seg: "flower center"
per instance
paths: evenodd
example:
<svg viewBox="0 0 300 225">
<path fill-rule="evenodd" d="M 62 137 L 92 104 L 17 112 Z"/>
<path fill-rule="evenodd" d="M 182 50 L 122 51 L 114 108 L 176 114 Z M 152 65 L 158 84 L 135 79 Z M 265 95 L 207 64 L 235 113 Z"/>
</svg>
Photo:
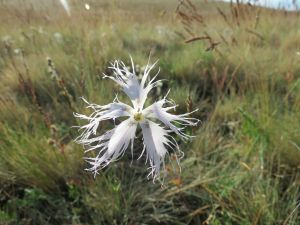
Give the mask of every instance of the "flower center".
<svg viewBox="0 0 300 225">
<path fill-rule="evenodd" d="M 134 114 L 134 119 L 139 122 L 143 120 L 143 116 L 141 112 L 138 112 Z"/>
</svg>

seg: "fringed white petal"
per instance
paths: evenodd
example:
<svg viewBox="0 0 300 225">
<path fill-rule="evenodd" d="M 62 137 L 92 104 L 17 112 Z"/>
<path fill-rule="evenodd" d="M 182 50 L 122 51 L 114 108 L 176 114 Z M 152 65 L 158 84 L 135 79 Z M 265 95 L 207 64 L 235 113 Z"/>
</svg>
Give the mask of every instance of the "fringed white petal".
<svg viewBox="0 0 300 225">
<path fill-rule="evenodd" d="M 151 121 L 147 121 L 140 124 L 141 125 L 143 137 L 144 147 L 146 149 L 147 155 L 147 159 L 149 159 L 151 172 L 150 170 L 149 176 L 150 176 L 155 180 L 159 175 L 161 165 L 162 163 L 164 168 L 164 159 L 165 155 L 167 152 L 167 148 L 168 146 L 172 148 L 178 148 L 176 141 L 169 136 L 168 134 L 168 130 L 166 130 L 157 124 Z"/>
<path fill-rule="evenodd" d="M 119 102 L 115 102 L 102 106 L 94 104 L 92 104 L 83 99 L 87 104 L 87 108 L 91 108 L 95 111 L 94 112 L 88 116 L 82 114 L 74 113 L 74 116 L 78 118 L 83 120 L 87 120 L 88 122 L 87 124 L 82 126 L 78 126 L 79 130 L 83 130 L 83 131 L 80 136 L 75 140 L 79 142 L 80 143 L 85 144 L 89 144 L 95 141 L 92 140 L 94 139 L 88 139 L 92 136 L 96 135 L 100 122 L 106 120 L 120 118 L 118 117 L 130 116 L 130 111 L 134 110 L 129 106 L 123 103 Z"/>
<path fill-rule="evenodd" d="M 149 77 L 150 72 L 154 67 L 157 64 L 155 63 L 151 65 L 147 65 L 142 78 L 141 83 L 139 81 L 137 75 L 136 77 L 133 61 L 132 64 L 132 72 L 128 69 L 122 61 L 115 60 L 109 68 L 113 70 L 113 75 L 104 75 L 104 78 L 109 78 L 116 82 L 117 84 L 121 86 L 123 90 L 131 100 L 133 105 L 135 109 L 142 109 L 145 102 L 147 98 L 148 93 L 162 81 L 154 81 L 159 72 L 150 80 Z"/>
<path fill-rule="evenodd" d="M 116 128 L 115 128 L 108 132 L 97 138 L 101 141 L 97 143 L 98 146 L 94 146 L 88 150 L 94 150 L 98 151 L 97 155 L 96 157 L 86 158 L 87 161 L 92 167 L 86 170 L 91 171 L 97 174 L 99 170 L 105 167 L 110 163 L 116 160 L 123 155 L 125 151 L 128 147 L 130 143 L 133 143 L 137 126 L 137 123 L 130 118 L 120 123 Z M 133 148 L 133 145 L 130 146 Z M 97 141 L 99 140 L 94 139 Z"/>
<path fill-rule="evenodd" d="M 117 84 L 121 86 L 123 90 L 131 100 L 133 104 L 134 107 L 137 108 L 139 104 L 138 105 L 140 93 L 140 85 L 137 77 L 135 73 L 133 67 L 133 72 L 130 72 L 129 70 L 122 61 L 116 60 L 111 65 L 110 70 L 111 68 L 113 72 L 113 76 L 108 75 L 104 75 L 104 78 L 109 78 L 116 82 Z"/>
<path fill-rule="evenodd" d="M 168 112 L 169 110 L 174 109 L 175 109 L 176 105 L 164 98 L 148 107 L 144 110 L 144 114 L 145 114 L 147 118 L 152 118 L 160 120 L 163 123 L 169 128 L 183 139 L 187 139 L 191 137 L 193 137 L 184 133 L 183 130 L 185 126 L 195 126 L 198 124 L 199 120 L 197 119 L 188 117 L 188 116 L 198 110 L 196 110 L 192 112 L 183 114 L 175 115 Z M 172 123 L 174 123 L 180 125 L 184 127 L 178 127 Z M 168 107 L 164 107 L 165 103 L 166 104 L 170 105 Z"/>
<path fill-rule="evenodd" d="M 143 76 L 141 81 L 140 96 L 140 104 L 142 108 L 147 98 L 148 93 L 154 88 L 158 86 L 161 82 L 163 80 L 159 80 L 155 81 L 155 79 L 159 73 L 160 71 L 160 69 L 158 69 L 157 73 L 156 73 L 151 80 L 149 76 L 151 71 L 155 66 L 157 64 L 157 60 L 153 65 L 147 64 L 146 68 L 145 68 Z"/>
</svg>

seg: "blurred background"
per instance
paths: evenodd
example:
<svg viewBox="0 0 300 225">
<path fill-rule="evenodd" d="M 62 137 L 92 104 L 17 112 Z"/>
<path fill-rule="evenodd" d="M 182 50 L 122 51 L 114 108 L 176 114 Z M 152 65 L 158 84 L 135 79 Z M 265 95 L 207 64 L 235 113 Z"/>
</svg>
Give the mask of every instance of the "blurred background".
<svg viewBox="0 0 300 225">
<path fill-rule="evenodd" d="M 300 12 L 289 8 L 264 8 L 261 4 L 196 0 L 167 1 L 153 0 L 68 0 L 0 0 L 0 224 L 170 224 L 237 225 L 300 224 L 299 218 L 300 108 Z M 144 159 L 131 163 L 131 152 L 105 169 L 95 178 L 84 170 L 87 166 L 83 159 L 83 148 L 72 141 L 78 134 L 77 130 L 70 127 L 82 124 L 73 117 L 73 112 L 90 113 L 80 97 L 84 96 L 88 101 L 100 104 L 108 104 L 118 92 L 120 100 L 126 101 L 119 88 L 109 81 L 102 79 L 102 73 L 109 73 L 108 67 L 111 60 L 120 59 L 130 65 L 129 54 L 133 57 L 138 73 L 143 73 L 143 66 L 159 59 L 160 79 L 166 79 L 160 88 L 152 92 L 150 97 L 154 102 L 171 89 L 170 96 L 178 105 L 175 113 L 186 113 L 198 108 L 194 116 L 202 121 L 199 127 L 185 130 L 197 137 L 186 143 L 178 140 L 185 155 L 181 162 L 181 172 L 171 156 L 166 162 L 167 175 L 163 185 L 147 180 L 147 166 Z M 142 152 L 140 137 L 135 144 L 134 159 Z M 113 125 L 107 122 L 99 133 Z"/>
<path fill-rule="evenodd" d="M 290 10 L 294 11 L 299 9 L 300 3 L 298 0 L 222 0 L 226 2 L 231 2 L 238 3 L 236 2 L 242 3 L 249 4 L 249 3 L 253 5 L 264 7 L 278 9 L 286 10 Z"/>
</svg>

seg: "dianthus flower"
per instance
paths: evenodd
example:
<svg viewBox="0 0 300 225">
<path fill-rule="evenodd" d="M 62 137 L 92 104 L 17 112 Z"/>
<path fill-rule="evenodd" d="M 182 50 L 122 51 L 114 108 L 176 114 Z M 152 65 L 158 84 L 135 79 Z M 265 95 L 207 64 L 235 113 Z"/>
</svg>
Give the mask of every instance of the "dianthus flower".
<svg viewBox="0 0 300 225">
<path fill-rule="evenodd" d="M 152 78 L 150 78 L 150 72 L 154 67 L 156 63 L 146 66 L 141 81 L 135 73 L 134 65 L 131 58 L 132 68 L 131 72 L 122 61 L 115 60 L 109 68 L 113 71 L 111 75 L 104 75 L 104 78 L 109 78 L 119 85 L 123 91 L 131 100 L 132 106 L 126 104 L 119 101 L 116 96 L 113 102 L 106 105 L 99 105 L 90 103 L 83 98 L 88 108 L 92 109 L 93 113 L 88 116 L 82 114 L 74 113 L 75 117 L 87 121 L 87 124 L 78 127 L 82 132 L 76 141 L 86 147 L 86 152 L 92 151 L 96 151 L 95 157 L 87 157 L 86 161 L 92 166 L 86 170 L 92 171 L 96 175 L 98 171 L 107 166 L 112 162 L 118 160 L 130 145 L 132 154 L 133 152 L 135 135 L 138 127 L 140 127 L 143 137 L 143 149 L 140 158 L 146 150 L 147 157 L 146 162 L 149 161 L 150 165 L 150 175 L 154 180 L 159 177 L 161 165 L 164 167 L 164 159 L 169 147 L 176 152 L 181 152 L 175 139 L 169 134 L 173 132 L 178 135 L 184 140 L 191 138 L 191 136 L 184 133 L 183 131 L 186 126 L 196 126 L 199 120 L 188 116 L 193 112 L 177 115 L 171 114 L 170 111 L 175 109 L 176 105 L 171 101 L 167 99 L 167 95 L 146 108 L 145 105 L 147 96 L 151 90 L 159 85 L 160 80 L 154 81 L 160 71 Z M 97 135 L 97 131 L 102 121 L 112 120 L 126 118 L 112 129 L 105 132 L 101 135 Z"/>
</svg>

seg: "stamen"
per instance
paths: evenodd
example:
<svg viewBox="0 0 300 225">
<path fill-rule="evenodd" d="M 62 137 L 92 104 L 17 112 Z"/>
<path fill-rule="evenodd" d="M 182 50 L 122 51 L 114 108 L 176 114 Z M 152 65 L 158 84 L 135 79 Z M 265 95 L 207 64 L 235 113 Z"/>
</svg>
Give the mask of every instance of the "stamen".
<svg viewBox="0 0 300 225">
<path fill-rule="evenodd" d="M 143 117 L 142 113 L 138 112 L 134 114 L 134 119 L 139 122 L 140 121 L 144 120 L 143 119 Z"/>
</svg>

